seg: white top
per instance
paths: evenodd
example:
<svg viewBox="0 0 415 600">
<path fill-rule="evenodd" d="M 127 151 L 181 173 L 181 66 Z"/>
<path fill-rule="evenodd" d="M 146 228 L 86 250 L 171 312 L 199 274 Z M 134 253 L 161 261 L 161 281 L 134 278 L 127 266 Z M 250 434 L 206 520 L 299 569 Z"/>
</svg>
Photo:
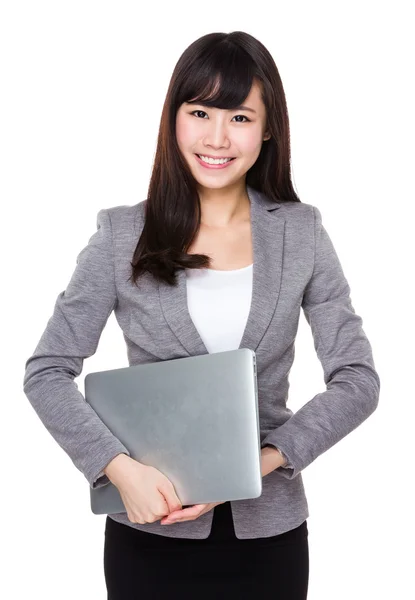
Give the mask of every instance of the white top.
<svg viewBox="0 0 415 600">
<path fill-rule="evenodd" d="M 244 332 L 251 304 L 252 292 L 253 264 L 249 266 L 234 270 L 186 269 L 187 301 L 189 313 L 209 353 L 238 349 Z"/>
<path fill-rule="evenodd" d="M 224 271 L 209 269 L 185 269 L 186 274 L 187 300 L 189 313 L 209 353 L 238 349 L 244 332 L 251 304 L 252 290 L 253 264 L 240 269 Z M 282 468 L 293 468 L 283 453 L 277 448 L 280 453 L 287 462 Z"/>
</svg>

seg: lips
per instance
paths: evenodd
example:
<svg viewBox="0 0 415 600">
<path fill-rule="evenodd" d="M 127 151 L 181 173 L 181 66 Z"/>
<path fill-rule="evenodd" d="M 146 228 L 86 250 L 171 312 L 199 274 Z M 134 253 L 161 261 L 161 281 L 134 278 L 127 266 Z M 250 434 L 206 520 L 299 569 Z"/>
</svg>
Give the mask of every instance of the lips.
<svg viewBox="0 0 415 600">
<path fill-rule="evenodd" d="M 202 160 L 198 154 L 195 154 L 196 159 L 200 166 L 201 165 L 205 170 L 216 171 L 223 170 L 227 169 L 236 158 L 237 157 L 233 157 L 229 160 L 224 161 L 226 162 L 220 163 L 216 163 L 212 162 L 212 163 Z"/>
<path fill-rule="evenodd" d="M 215 160 L 218 159 L 226 159 L 231 158 L 229 159 L 233 160 L 237 157 L 213 157 L 205 155 L 202 155 L 208 157 L 206 158 L 211 158 Z M 201 155 L 199 154 L 195 154 L 200 158 L 201 158 Z"/>
</svg>

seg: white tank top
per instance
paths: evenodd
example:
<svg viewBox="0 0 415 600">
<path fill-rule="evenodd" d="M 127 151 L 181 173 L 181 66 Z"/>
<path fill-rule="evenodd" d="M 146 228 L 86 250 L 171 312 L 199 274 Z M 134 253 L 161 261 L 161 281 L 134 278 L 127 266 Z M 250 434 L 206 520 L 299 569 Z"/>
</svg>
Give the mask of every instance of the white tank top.
<svg viewBox="0 0 415 600">
<path fill-rule="evenodd" d="M 209 353 L 220 352 L 239 348 L 251 306 L 252 290 L 253 264 L 240 269 L 224 271 L 209 269 L 185 269 L 186 275 L 187 297 L 188 309 L 193 322 L 201 337 Z"/>
</svg>

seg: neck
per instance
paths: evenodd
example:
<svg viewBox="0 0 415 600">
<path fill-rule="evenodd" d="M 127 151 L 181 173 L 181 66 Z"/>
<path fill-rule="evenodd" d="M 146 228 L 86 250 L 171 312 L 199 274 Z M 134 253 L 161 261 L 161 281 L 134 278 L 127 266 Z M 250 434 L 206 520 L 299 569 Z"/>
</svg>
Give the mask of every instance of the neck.
<svg viewBox="0 0 415 600">
<path fill-rule="evenodd" d="M 245 180 L 241 183 L 220 189 L 208 188 L 203 188 L 199 189 L 199 194 L 201 209 L 201 222 L 204 226 L 221 228 L 239 224 L 246 221 L 250 218 L 250 201 L 246 189 Z"/>
</svg>

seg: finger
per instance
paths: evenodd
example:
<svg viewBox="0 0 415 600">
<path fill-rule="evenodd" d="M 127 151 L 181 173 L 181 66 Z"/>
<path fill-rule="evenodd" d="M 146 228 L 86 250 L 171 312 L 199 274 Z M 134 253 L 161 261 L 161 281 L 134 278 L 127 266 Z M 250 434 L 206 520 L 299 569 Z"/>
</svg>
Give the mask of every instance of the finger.
<svg viewBox="0 0 415 600">
<path fill-rule="evenodd" d="M 197 504 L 190 507 L 181 510 L 173 511 L 167 516 L 167 518 L 174 517 L 174 518 L 178 518 L 198 515 L 202 509 L 203 510 L 207 505 L 208 504 Z"/>
<path fill-rule="evenodd" d="M 180 521 L 195 518 L 201 515 L 203 510 L 207 507 L 207 504 L 198 504 L 191 507 L 178 511 L 174 511 L 169 515 L 165 517 L 160 521 L 163 523 L 168 523 Z"/>
</svg>

